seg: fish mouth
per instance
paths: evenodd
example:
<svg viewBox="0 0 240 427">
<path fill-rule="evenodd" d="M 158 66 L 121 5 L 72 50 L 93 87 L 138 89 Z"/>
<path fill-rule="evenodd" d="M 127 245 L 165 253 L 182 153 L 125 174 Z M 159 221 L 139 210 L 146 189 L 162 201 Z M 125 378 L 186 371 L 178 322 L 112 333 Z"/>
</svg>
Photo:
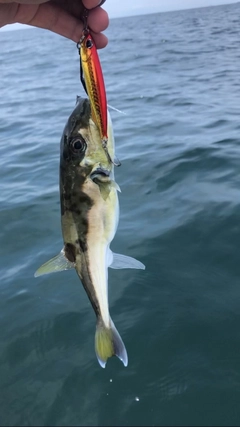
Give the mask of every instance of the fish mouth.
<svg viewBox="0 0 240 427">
<path fill-rule="evenodd" d="M 90 177 L 94 183 L 99 182 L 106 183 L 110 181 L 110 173 L 107 169 L 101 168 L 97 168 L 91 173 Z"/>
</svg>

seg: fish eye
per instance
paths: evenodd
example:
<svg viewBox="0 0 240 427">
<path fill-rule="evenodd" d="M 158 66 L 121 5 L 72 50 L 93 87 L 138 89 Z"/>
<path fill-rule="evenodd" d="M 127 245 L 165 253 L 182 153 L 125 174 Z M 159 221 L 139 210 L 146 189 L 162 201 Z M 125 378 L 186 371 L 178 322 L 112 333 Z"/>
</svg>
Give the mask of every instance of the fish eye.
<svg viewBox="0 0 240 427">
<path fill-rule="evenodd" d="M 90 49 L 93 47 L 93 41 L 90 39 L 89 38 L 86 42 L 86 47 Z"/>
<path fill-rule="evenodd" d="M 87 145 L 86 144 L 85 139 L 84 141 L 83 137 L 79 136 L 80 137 L 75 138 L 70 141 L 70 145 L 74 153 L 80 153 L 84 151 L 85 151 Z"/>
</svg>

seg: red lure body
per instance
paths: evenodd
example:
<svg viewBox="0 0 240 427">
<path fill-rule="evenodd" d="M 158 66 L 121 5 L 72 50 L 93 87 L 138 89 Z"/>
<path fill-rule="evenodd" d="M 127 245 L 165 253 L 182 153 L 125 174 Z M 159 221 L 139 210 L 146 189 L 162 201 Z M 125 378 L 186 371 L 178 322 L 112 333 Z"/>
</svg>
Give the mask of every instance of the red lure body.
<svg viewBox="0 0 240 427">
<path fill-rule="evenodd" d="M 95 123 L 98 127 L 100 131 L 101 137 L 103 143 L 107 144 L 108 137 L 107 130 L 108 122 L 107 118 L 108 114 L 107 109 L 107 101 L 104 80 L 101 66 L 99 58 L 95 44 L 91 35 L 89 33 L 83 37 L 79 44 L 82 72 L 84 78 L 84 82 L 83 84 L 88 95 L 90 100 L 91 107 L 92 113 L 92 117 Z"/>
</svg>

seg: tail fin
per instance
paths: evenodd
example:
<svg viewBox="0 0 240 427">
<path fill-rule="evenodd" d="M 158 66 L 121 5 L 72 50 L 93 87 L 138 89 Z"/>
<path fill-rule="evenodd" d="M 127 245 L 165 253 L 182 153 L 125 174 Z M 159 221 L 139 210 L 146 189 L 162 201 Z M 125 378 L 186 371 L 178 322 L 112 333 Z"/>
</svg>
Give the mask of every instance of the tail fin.
<svg viewBox="0 0 240 427">
<path fill-rule="evenodd" d="M 122 340 L 113 322 L 111 321 L 110 329 L 109 327 L 108 329 L 100 319 L 97 324 L 95 336 L 95 349 L 97 358 L 99 363 L 101 367 L 105 368 L 107 359 L 115 355 L 121 360 L 125 367 L 127 366 L 128 362 L 128 358 L 126 349 Z"/>
</svg>

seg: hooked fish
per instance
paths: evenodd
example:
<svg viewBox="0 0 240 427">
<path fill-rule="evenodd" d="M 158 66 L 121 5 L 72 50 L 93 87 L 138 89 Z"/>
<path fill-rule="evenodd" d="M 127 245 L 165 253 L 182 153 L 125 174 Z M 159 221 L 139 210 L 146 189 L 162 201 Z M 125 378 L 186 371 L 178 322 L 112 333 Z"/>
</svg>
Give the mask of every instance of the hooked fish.
<svg viewBox="0 0 240 427">
<path fill-rule="evenodd" d="M 81 81 L 89 97 L 91 105 L 93 119 L 99 128 L 102 141 L 106 145 L 108 140 L 107 125 L 108 127 L 107 118 L 108 120 L 107 101 L 104 80 L 100 61 L 94 41 L 90 33 L 86 30 L 88 34 L 84 34 L 78 45 L 80 57 L 81 75 Z"/>
<path fill-rule="evenodd" d="M 61 141 L 60 172 L 61 222 L 64 246 L 59 255 L 44 264 L 36 271 L 35 276 L 75 268 L 88 296 L 96 315 L 97 321 L 95 337 L 95 350 L 100 366 L 105 367 L 108 358 L 115 355 L 127 366 L 128 358 L 124 344 L 109 314 L 108 297 L 108 267 L 119 269 L 126 268 L 146 269 L 142 263 L 129 256 L 113 253 L 110 248 L 110 244 L 113 239 L 117 229 L 119 214 L 119 208 L 117 192 L 120 190 L 114 178 L 114 165 L 106 155 L 102 144 L 100 131 L 92 117 L 90 103 L 88 99 L 77 97 L 76 107 L 70 116 L 64 129 Z M 108 112 L 108 149 L 111 157 L 114 158 L 114 139 L 110 116 Z"/>
</svg>

